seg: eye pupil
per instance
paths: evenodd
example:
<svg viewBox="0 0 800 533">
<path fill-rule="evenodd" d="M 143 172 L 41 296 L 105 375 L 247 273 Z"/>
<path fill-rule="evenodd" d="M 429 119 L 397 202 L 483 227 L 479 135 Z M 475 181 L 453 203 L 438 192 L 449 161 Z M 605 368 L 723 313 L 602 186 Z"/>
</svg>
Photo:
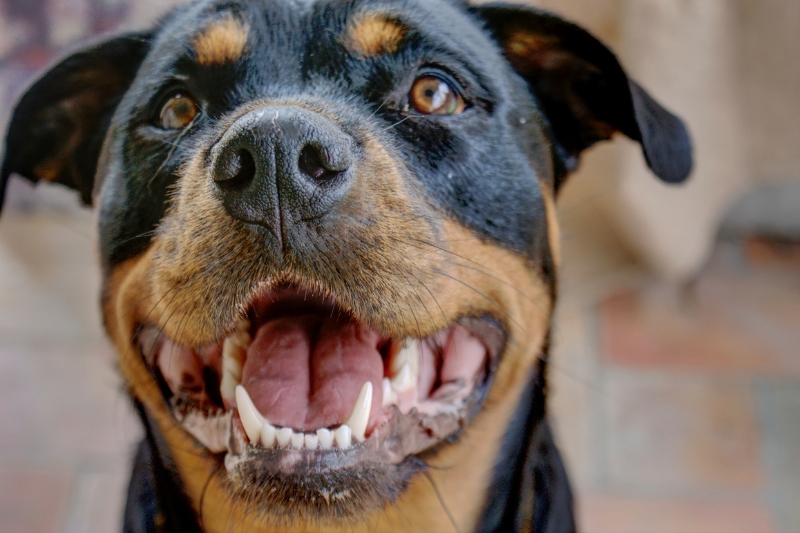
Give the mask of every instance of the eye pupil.
<svg viewBox="0 0 800 533">
<path fill-rule="evenodd" d="M 438 76 L 428 75 L 419 77 L 415 82 L 409 96 L 410 104 L 417 112 L 428 115 L 455 115 L 461 113 L 466 107 L 462 95 L 447 82 Z"/>
<path fill-rule="evenodd" d="M 178 92 L 167 101 L 162 108 L 160 116 L 160 124 L 163 129 L 174 130 L 178 130 L 183 129 L 190 125 L 199 112 L 199 108 L 193 98 L 186 94 Z"/>
</svg>

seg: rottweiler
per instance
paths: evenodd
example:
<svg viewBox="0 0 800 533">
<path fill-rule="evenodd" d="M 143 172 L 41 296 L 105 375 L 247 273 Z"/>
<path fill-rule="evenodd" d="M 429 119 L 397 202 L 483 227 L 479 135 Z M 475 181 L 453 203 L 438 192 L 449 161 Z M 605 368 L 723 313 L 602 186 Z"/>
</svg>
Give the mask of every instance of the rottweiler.
<svg viewBox="0 0 800 533">
<path fill-rule="evenodd" d="M 681 183 L 692 170 L 692 146 L 685 126 L 626 75 L 615 56 L 587 31 L 545 11 L 507 4 L 470 5 L 461 0 L 200 0 L 170 12 L 149 31 L 119 35 L 75 52 L 47 71 L 21 97 L 10 121 L 0 184 L 1 191 L 12 174 L 75 188 L 84 203 L 97 205 L 104 325 L 118 352 L 118 364 L 147 433 L 135 456 L 124 522 L 125 533 L 270 531 L 559 532 L 575 530 L 569 484 L 546 418 L 546 366 L 559 263 L 559 235 L 554 198 L 586 148 L 619 132 L 640 143 L 650 170 L 665 183 Z"/>
</svg>

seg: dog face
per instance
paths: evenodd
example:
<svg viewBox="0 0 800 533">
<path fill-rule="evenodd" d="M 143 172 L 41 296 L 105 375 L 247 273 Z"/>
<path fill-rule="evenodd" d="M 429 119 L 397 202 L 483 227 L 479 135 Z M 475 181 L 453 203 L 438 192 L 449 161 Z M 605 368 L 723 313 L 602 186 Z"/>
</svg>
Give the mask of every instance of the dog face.
<svg viewBox="0 0 800 533">
<path fill-rule="evenodd" d="M 535 380 L 539 402 L 558 262 L 558 233 L 554 210 L 554 194 L 585 148 L 619 131 L 640 142 L 652 170 L 665 181 L 682 182 L 692 165 L 684 126 L 626 77 L 611 53 L 583 30 L 541 11 L 498 5 L 471 8 L 457 1 L 389 0 L 242 0 L 237 2 L 203 1 L 175 11 L 150 32 L 119 37 L 67 57 L 33 85 L 17 106 L 9 133 L 1 184 L 12 174 L 69 185 L 98 205 L 105 325 L 118 350 L 120 367 L 164 456 L 168 457 L 206 530 L 283 525 L 300 529 L 368 524 L 374 531 L 402 527 L 430 531 L 477 528 L 497 462 L 513 447 L 514 413 L 535 400 L 522 392 Z"/>
</svg>

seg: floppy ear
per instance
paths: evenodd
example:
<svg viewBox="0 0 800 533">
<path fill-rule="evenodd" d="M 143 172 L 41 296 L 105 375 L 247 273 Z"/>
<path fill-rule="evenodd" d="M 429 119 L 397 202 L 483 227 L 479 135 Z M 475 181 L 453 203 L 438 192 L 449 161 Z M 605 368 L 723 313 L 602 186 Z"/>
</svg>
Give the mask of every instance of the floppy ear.
<svg viewBox="0 0 800 533">
<path fill-rule="evenodd" d="M 133 80 L 140 65 L 148 51 L 150 36 L 146 34 L 126 34 L 77 52 L 58 63 L 33 83 L 19 101 L 11 119 L 6 139 L 5 156 L 0 176 L 0 209 L 3 202 L 5 189 L 11 173 L 15 173 L 34 182 L 41 180 L 62 184 L 78 191 L 84 204 L 91 205 L 95 172 L 106 131 L 116 107 Z"/>
<path fill-rule="evenodd" d="M 543 11 L 525 7 L 491 3 L 473 7 L 472 11 L 482 19 L 514 68 L 527 82 L 551 126 L 556 145 L 557 185 L 577 167 L 579 154 L 597 142 L 609 139 L 617 131 L 640 143 L 648 165 L 655 175 L 666 183 L 681 183 L 688 177 L 693 165 L 691 139 L 682 121 L 659 104 L 637 84 L 629 79 L 612 52 L 584 29 Z"/>
</svg>

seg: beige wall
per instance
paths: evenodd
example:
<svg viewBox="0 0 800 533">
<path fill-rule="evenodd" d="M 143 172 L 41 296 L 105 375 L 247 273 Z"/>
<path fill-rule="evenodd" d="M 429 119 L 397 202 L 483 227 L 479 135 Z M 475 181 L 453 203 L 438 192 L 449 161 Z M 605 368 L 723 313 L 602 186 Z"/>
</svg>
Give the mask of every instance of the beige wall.
<svg viewBox="0 0 800 533">
<path fill-rule="evenodd" d="M 527 2 L 552 10 L 590 29 L 617 53 L 627 70 L 660 101 L 687 121 L 696 145 L 696 171 L 686 187 L 668 187 L 650 177 L 637 148 L 625 139 L 593 150 L 564 192 L 560 206 L 571 214 L 565 221 L 567 231 L 576 237 L 619 245 L 662 276 L 679 280 L 690 278 L 704 265 L 723 215 L 748 189 L 765 182 L 800 182 L 800 48 L 800 3 L 795 0 L 544 0 Z M 573 216 L 576 209 L 590 211 L 598 223 L 587 229 L 586 218 Z M 614 233 L 599 236 L 598 231 Z"/>
</svg>

